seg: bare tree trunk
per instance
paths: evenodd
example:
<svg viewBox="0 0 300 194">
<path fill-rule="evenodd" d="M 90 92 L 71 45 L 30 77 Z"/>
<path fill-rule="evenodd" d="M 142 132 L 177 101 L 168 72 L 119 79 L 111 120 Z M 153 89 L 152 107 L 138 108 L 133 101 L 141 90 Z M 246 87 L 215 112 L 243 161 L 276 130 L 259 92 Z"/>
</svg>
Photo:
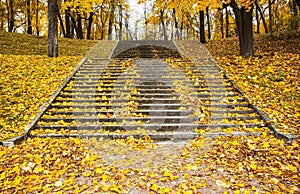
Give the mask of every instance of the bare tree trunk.
<svg viewBox="0 0 300 194">
<path fill-rule="evenodd" d="M 88 19 L 87 34 L 87 39 L 90 40 L 91 38 L 91 30 L 93 21 L 93 17 L 94 13 L 92 12 L 91 11 Z"/>
<path fill-rule="evenodd" d="M 168 40 L 168 35 L 167 34 L 166 27 L 164 19 L 164 10 L 160 10 L 160 20 L 163 30 L 162 28 L 163 32 L 163 38 L 164 40 Z"/>
<path fill-rule="evenodd" d="M 84 38 L 82 26 L 82 22 L 81 19 L 82 21 L 81 15 L 78 11 L 77 14 L 77 20 L 75 24 L 77 23 L 77 25 L 75 25 L 76 32 L 77 34 L 77 38 L 82 39 Z"/>
<path fill-rule="evenodd" d="M 65 20 L 66 34 L 66 38 L 72 38 L 71 33 L 70 17 L 70 9 L 69 7 L 66 11 L 65 9 Z"/>
<path fill-rule="evenodd" d="M 126 39 L 129 40 L 133 40 L 133 37 L 130 31 L 129 26 L 128 18 L 127 16 L 125 21 L 126 35 Z M 147 39 L 147 36 L 146 37 Z"/>
<path fill-rule="evenodd" d="M 201 43 L 205 43 L 206 42 L 205 39 L 205 29 L 204 16 L 204 12 L 202 9 L 199 13 L 200 25 L 200 41 Z"/>
<path fill-rule="evenodd" d="M 265 32 L 266 33 L 270 32 L 268 30 L 268 29 L 266 21 L 263 13 L 257 1 L 255 1 L 255 4 L 257 9 L 260 14 L 260 16 L 262 20 Z"/>
<path fill-rule="evenodd" d="M 179 24 L 177 19 L 176 16 L 176 10 L 177 9 L 173 8 L 173 16 L 174 20 L 175 32 L 174 38 L 177 39 L 175 38 L 179 39 L 180 38 L 179 35 L 179 31 L 178 27 L 179 29 Z"/>
<path fill-rule="evenodd" d="M 58 32 L 57 17 L 57 13 L 58 7 L 57 0 L 48 0 L 48 56 L 51 57 L 58 57 Z"/>
<path fill-rule="evenodd" d="M 273 29 L 272 30 L 273 25 L 273 19 L 272 4 L 276 1 L 274 0 L 273 2 L 270 0 L 268 0 L 268 5 L 269 3 L 268 7 L 269 5 L 269 31 L 272 35 Z"/>
<path fill-rule="evenodd" d="M 8 32 L 12 32 L 14 28 L 14 19 L 15 21 L 14 15 L 13 0 L 9 0 L 9 4 L 8 15 Z"/>
<path fill-rule="evenodd" d="M 222 38 L 224 38 L 224 22 L 223 13 L 223 9 L 221 9 L 220 12 L 220 22 L 221 30 Z"/>
<path fill-rule="evenodd" d="M 72 38 L 75 37 L 75 31 L 77 31 L 76 26 L 76 20 L 71 17 L 70 16 L 71 22 L 71 36 Z"/>
<path fill-rule="evenodd" d="M 119 29 L 120 27 L 119 32 L 119 40 L 122 40 L 123 38 L 123 9 L 121 4 L 119 4 Z"/>
<path fill-rule="evenodd" d="M 297 4 L 296 0 L 292 0 L 291 4 L 290 2 L 290 7 L 293 19 L 292 17 L 291 20 L 291 30 L 297 30 L 299 26 L 299 22 L 297 18 L 298 14 L 297 5 Z M 300 6 L 300 2 L 298 5 L 299 6 Z"/>
<path fill-rule="evenodd" d="M 27 2 L 27 26 L 28 24 L 27 32 L 28 34 L 32 34 L 32 26 L 31 19 L 32 21 L 31 14 L 31 1 L 29 0 L 27 0 L 26 4 Z"/>
<path fill-rule="evenodd" d="M 58 6 L 57 7 L 57 12 L 59 20 L 59 21 L 63 35 L 66 39 L 66 33 L 63 20 L 62 19 Z"/>
<path fill-rule="evenodd" d="M 35 19 L 36 23 L 36 33 L 39 37 L 39 25 L 38 27 L 39 23 L 39 0 L 36 0 L 36 21 Z"/>
<path fill-rule="evenodd" d="M 115 17 L 114 19 L 115 13 L 114 15 L 115 9 L 115 1 L 113 0 L 111 0 L 110 3 L 111 8 L 109 16 L 108 32 L 108 40 L 112 40 L 113 25 L 114 21 Z"/>
<path fill-rule="evenodd" d="M 256 4 L 255 14 L 256 18 L 257 26 L 256 30 L 257 34 L 260 34 L 260 20 L 259 13 L 258 9 L 259 9 L 257 5 Z"/>
<path fill-rule="evenodd" d="M 3 4 L 2 0 L 1 2 L 0 0 L 0 5 L 2 9 L 0 11 L 1 15 L 0 13 L 1 20 L 0 23 L 1 21 L 0 27 L 0 31 L 4 30 L 5 16 L 5 10 Z"/>
<path fill-rule="evenodd" d="M 253 32 L 252 21 L 253 17 L 252 15 L 253 9 L 253 5 L 250 11 L 248 10 L 244 7 L 239 8 L 235 1 L 236 0 L 231 0 L 230 4 L 233 9 L 233 11 L 235 15 L 237 28 L 239 40 L 240 50 L 240 55 L 245 58 L 250 56 L 254 54 L 254 43 Z"/>
<path fill-rule="evenodd" d="M 184 23 L 182 19 L 181 25 L 180 25 L 180 38 L 179 38 L 181 40 L 183 39 L 183 25 L 184 25 Z M 182 18 L 183 19 L 183 18 Z"/>
<path fill-rule="evenodd" d="M 208 38 L 210 41 L 211 37 L 210 22 L 209 9 L 209 7 L 206 7 L 206 14 L 207 22 L 208 34 Z"/>
<path fill-rule="evenodd" d="M 229 13 L 226 5 L 225 10 L 226 13 L 225 18 L 225 23 L 226 27 L 225 32 L 225 37 L 228 38 L 229 38 L 229 24 L 230 26 L 229 21 Z"/>
</svg>

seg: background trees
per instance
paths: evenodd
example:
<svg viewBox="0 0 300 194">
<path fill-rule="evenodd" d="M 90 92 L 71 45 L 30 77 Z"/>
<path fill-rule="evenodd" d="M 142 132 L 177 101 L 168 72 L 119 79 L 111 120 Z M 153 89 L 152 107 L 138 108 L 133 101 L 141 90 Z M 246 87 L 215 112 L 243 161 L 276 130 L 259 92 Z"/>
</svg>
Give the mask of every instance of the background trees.
<svg viewBox="0 0 300 194">
<path fill-rule="evenodd" d="M 163 40 L 178 39 L 199 39 L 203 43 L 210 39 L 225 38 L 235 36 L 239 36 L 239 40 L 241 44 L 241 55 L 248 56 L 253 53 L 253 33 L 275 33 L 284 31 L 299 30 L 300 12 L 300 0 L 207 0 L 130 0 L 57 0 L 57 7 L 56 16 L 58 19 L 58 36 L 67 38 L 88 39 L 159 39 Z M 48 35 L 48 5 L 47 1 L 37 0 L 0 0 L 0 30 L 11 32 L 25 33 L 46 36 Z M 139 10 L 140 15 L 137 14 L 137 10 L 132 11 L 129 4 L 135 2 L 142 5 L 143 10 Z"/>
</svg>

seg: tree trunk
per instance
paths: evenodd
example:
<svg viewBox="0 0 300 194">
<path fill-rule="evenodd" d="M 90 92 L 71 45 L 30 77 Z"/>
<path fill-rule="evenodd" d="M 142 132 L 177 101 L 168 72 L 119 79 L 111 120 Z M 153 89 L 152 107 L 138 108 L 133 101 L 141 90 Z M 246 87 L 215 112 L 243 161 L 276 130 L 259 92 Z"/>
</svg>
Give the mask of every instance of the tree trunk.
<svg viewBox="0 0 300 194">
<path fill-rule="evenodd" d="M 75 36 L 75 31 L 77 31 L 76 26 L 76 20 L 73 20 L 71 16 L 70 19 L 71 17 L 71 34 L 70 32 L 71 38 L 74 38 Z"/>
<path fill-rule="evenodd" d="M 32 26 L 31 19 L 32 21 L 31 14 L 31 7 L 30 9 L 31 5 L 31 1 L 29 0 L 27 0 L 26 4 L 27 2 L 27 26 L 28 24 L 27 32 L 28 34 L 32 34 Z"/>
<path fill-rule="evenodd" d="M 289 5 L 292 7 L 290 7 L 293 19 L 292 17 L 291 20 L 291 30 L 297 30 L 299 26 L 299 22 L 297 18 L 298 15 L 297 4 L 296 0 L 292 0 L 291 4 Z"/>
<path fill-rule="evenodd" d="M 256 30 L 257 34 L 260 34 L 260 20 L 259 13 L 258 9 L 259 9 L 257 5 L 256 6 L 255 13 L 257 26 Z"/>
<path fill-rule="evenodd" d="M 93 17 L 94 13 L 92 12 L 91 11 L 88 19 L 87 34 L 87 39 L 90 40 L 91 38 L 91 32 L 93 20 Z"/>
<path fill-rule="evenodd" d="M 38 27 L 39 23 L 39 0 L 36 0 L 36 21 L 35 19 L 36 23 L 36 33 L 39 37 L 39 25 Z"/>
<path fill-rule="evenodd" d="M 235 15 L 237 28 L 239 40 L 240 50 L 240 55 L 245 58 L 250 56 L 254 54 L 254 47 L 253 28 L 252 23 L 253 15 L 252 17 L 253 7 L 249 10 L 248 10 L 244 7 L 239 8 L 235 1 L 231 0 L 230 4 L 233 9 L 233 11 Z"/>
<path fill-rule="evenodd" d="M 162 28 L 163 32 L 163 38 L 164 40 L 168 40 L 168 35 L 167 34 L 166 27 L 164 19 L 164 10 L 160 10 L 160 20 L 163 30 Z"/>
<path fill-rule="evenodd" d="M 114 19 L 115 13 L 114 15 L 115 9 L 115 1 L 113 0 L 111 0 L 110 3 L 111 8 L 109 16 L 108 31 L 108 40 L 112 40 L 113 25 L 114 21 L 115 17 Z"/>
<path fill-rule="evenodd" d="M 72 38 L 71 36 L 71 32 L 70 17 L 70 9 L 69 7 L 66 11 L 65 9 L 65 20 L 66 34 L 66 38 Z"/>
<path fill-rule="evenodd" d="M 273 29 L 272 30 L 273 25 L 273 17 L 272 8 L 272 4 L 273 4 L 271 0 L 268 0 L 268 5 L 269 3 L 268 7 L 269 5 L 269 31 L 272 35 Z M 274 2 L 276 0 L 272 1 Z"/>
<path fill-rule="evenodd" d="M 208 38 L 210 41 L 211 37 L 210 22 L 209 12 L 209 8 L 207 7 L 206 7 L 206 14 L 207 22 L 207 26 L 208 30 L 207 28 L 208 32 Z"/>
<path fill-rule="evenodd" d="M 123 9 L 121 3 L 119 6 L 119 40 L 122 40 L 123 38 Z"/>
<path fill-rule="evenodd" d="M 229 13 L 226 5 L 225 10 L 226 13 L 225 18 L 225 23 L 226 27 L 225 32 L 225 37 L 228 38 L 229 38 L 229 24 L 230 26 L 229 21 Z"/>
<path fill-rule="evenodd" d="M 0 23 L 1 21 L 0 29 L 1 31 L 4 30 L 5 16 L 5 11 L 4 7 L 2 3 L 4 2 L 0 1 L 0 6 L 2 9 L 0 13 L 2 13 L 0 15 L 1 19 Z"/>
<path fill-rule="evenodd" d="M 63 35 L 66 39 L 66 33 L 63 20 L 62 19 L 61 15 L 59 11 L 58 6 L 57 7 L 57 12 L 59 20 L 59 21 Z"/>
<path fill-rule="evenodd" d="M 77 34 L 77 38 L 82 39 L 84 38 L 83 33 L 82 25 L 82 21 L 80 20 L 82 20 L 81 15 L 78 11 L 77 14 L 77 23 L 76 21 L 77 25 L 75 25 L 76 32 Z"/>
<path fill-rule="evenodd" d="M 257 9 L 260 14 L 260 16 L 262 20 L 265 32 L 266 33 L 270 32 L 268 30 L 268 29 L 266 21 L 263 13 L 257 1 L 255 1 L 255 4 Z"/>
<path fill-rule="evenodd" d="M 200 25 L 200 41 L 201 43 L 205 43 L 206 42 L 205 39 L 205 29 L 204 16 L 204 12 L 202 9 L 199 13 Z"/>
<path fill-rule="evenodd" d="M 58 57 L 58 32 L 57 17 L 57 13 L 58 7 L 57 0 L 48 0 L 48 56 L 51 57 Z"/>
<path fill-rule="evenodd" d="M 224 38 L 224 22 L 223 13 L 223 9 L 221 9 L 220 12 L 220 24 L 221 30 L 220 28 L 221 32 L 222 38 Z"/>
<path fill-rule="evenodd" d="M 173 16 L 174 20 L 175 32 L 174 38 L 177 39 L 179 39 L 179 29 L 178 31 L 179 26 L 178 19 L 177 21 L 176 14 L 176 10 L 177 9 L 173 8 Z"/>
<path fill-rule="evenodd" d="M 14 28 L 14 19 L 15 21 L 14 16 L 14 11 L 13 4 L 14 6 L 13 1 L 14 0 L 9 0 L 9 4 L 8 19 L 8 32 L 12 32 Z"/>
</svg>

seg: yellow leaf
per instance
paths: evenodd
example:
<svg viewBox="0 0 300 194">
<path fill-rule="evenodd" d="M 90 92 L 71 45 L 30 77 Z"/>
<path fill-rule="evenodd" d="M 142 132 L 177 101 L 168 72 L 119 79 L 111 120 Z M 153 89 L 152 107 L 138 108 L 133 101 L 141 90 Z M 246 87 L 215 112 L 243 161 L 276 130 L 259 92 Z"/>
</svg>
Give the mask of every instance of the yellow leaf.
<svg viewBox="0 0 300 194">
<path fill-rule="evenodd" d="M 234 190 L 233 193 L 236 194 L 240 194 L 241 193 L 240 190 Z"/>
<path fill-rule="evenodd" d="M 81 142 L 80 139 L 76 138 L 75 140 L 74 138 L 74 143 L 78 145 L 82 143 Z"/>
<path fill-rule="evenodd" d="M 6 174 L 5 171 L 1 173 L 0 176 L 0 181 L 5 179 L 6 178 Z"/>
<path fill-rule="evenodd" d="M 188 165 L 187 169 L 190 170 L 197 170 L 198 169 L 197 165 L 192 164 L 188 164 Z"/>
<path fill-rule="evenodd" d="M 103 170 L 100 168 L 96 168 L 95 171 L 97 174 L 103 174 Z"/>
<path fill-rule="evenodd" d="M 21 176 L 16 176 L 13 182 L 14 185 L 20 185 L 20 184 L 23 179 Z"/>
<path fill-rule="evenodd" d="M 256 170 L 257 169 L 257 165 L 255 163 L 251 162 L 250 165 L 249 165 L 252 170 Z"/>
<path fill-rule="evenodd" d="M 109 190 L 113 192 L 120 193 L 118 194 L 122 193 L 123 188 L 122 185 L 118 185 L 118 186 L 115 184 L 113 184 Z"/>
<path fill-rule="evenodd" d="M 170 188 L 162 188 L 164 189 L 160 189 L 159 192 L 160 193 L 169 193 L 173 190 Z"/>
<path fill-rule="evenodd" d="M 236 140 L 235 139 L 232 143 L 232 145 L 234 145 L 235 146 L 241 144 Z"/>
<path fill-rule="evenodd" d="M 289 164 L 287 167 L 294 172 L 297 172 L 297 168 L 296 167 Z"/>
<path fill-rule="evenodd" d="M 28 114 L 27 116 L 26 114 L 23 119 L 26 120 L 29 118 Z"/>
<path fill-rule="evenodd" d="M 164 171 L 163 176 L 168 177 L 172 175 L 173 174 L 169 171 Z"/>
<path fill-rule="evenodd" d="M 42 166 L 38 166 L 32 171 L 35 173 L 39 173 L 44 171 L 44 168 Z"/>
<path fill-rule="evenodd" d="M 269 148 L 269 143 L 268 142 L 264 142 L 263 147 L 264 148 Z"/>
<path fill-rule="evenodd" d="M 104 182 L 108 180 L 110 178 L 105 174 L 103 174 L 102 177 L 102 181 L 104 181 Z"/>
<path fill-rule="evenodd" d="M 151 185 L 150 189 L 154 191 L 157 191 L 158 189 L 158 185 L 154 183 L 154 184 Z"/>
<path fill-rule="evenodd" d="M 248 87 L 249 85 L 249 83 L 247 81 L 243 83 L 243 86 Z"/>
<path fill-rule="evenodd" d="M 107 98 L 104 94 L 102 97 L 102 100 L 107 100 Z"/>
<path fill-rule="evenodd" d="M 102 191 L 107 192 L 109 190 L 109 186 L 103 186 L 102 189 Z"/>
</svg>

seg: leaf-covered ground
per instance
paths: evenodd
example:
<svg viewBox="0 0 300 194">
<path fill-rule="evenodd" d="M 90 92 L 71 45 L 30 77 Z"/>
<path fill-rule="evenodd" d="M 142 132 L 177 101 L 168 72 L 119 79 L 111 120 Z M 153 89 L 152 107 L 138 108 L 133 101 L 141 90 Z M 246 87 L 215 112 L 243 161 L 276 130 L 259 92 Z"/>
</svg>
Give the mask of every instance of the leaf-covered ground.
<svg viewBox="0 0 300 194">
<path fill-rule="evenodd" d="M 39 111 L 39 107 L 45 103 L 53 93 L 63 82 L 66 78 L 73 70 L 76 65 L 97 41 L 72 40 L 64 39 L 59 39 L 59 58 L 55 59 L 51 59 L 47 57 L 47 38 L 43 37 L 0 32 L 0 142 L 4 139 L 13 137 L 22 134 L 25 126 L 36 116 Z M 102 57 L 106 57 L 110 54 L 115 42 L 103 41 L 99 41 L 102 43 L 96 44 L 101 51 L 97 56 Z"/>
<path fill-rule="evenodd" d="M 0 147 L 0 193 L 83 193 L 299 193 L 299 141 L 289 145 L 271 136 L 264 135 L 260 137 L 241 137 L 219 138 L 209 145 L 207 140 L 200 139 L 192 141 L 188 145 L 171 146 L 155 145 L 149 138 L 138 140 L 131 138 L 115 141 L 67 139 L 30 139 L 12 148 Z"/>
<path fill-rule="evenodd" d="M 200 138 L 192 141 L 187 144 L 171 145 L 157 145 L 148 138 L 138 140 L 131 138 L 124 140 L 108 141 L 104 140 L 64 139 L 28 139 L 20 144 L 11 148 L 0 147 L 0 193 L 7 193 L 166 193 L 299 193 L 299 163 L 300 159 L 299 140 L 290 145 L 269 135 L 263 134 L 262 136 L 234 137 L 218 138 L 214 140 Z M 1 137 L 19 134 L 23 129 L 24 125 L 38 112 L 38 100 L 42 98 L 42 103 L 47 101 L 49 96 L 71 71 L 81 57 L 74 57 L 70 54 L 58 59 L 48 59 L 44 56 L 35 56 L 40 53 L 30 53 L 31 47 L 23 47 L 24 57 L 12 50 L 1 54 L 1 116 L 1 123 L 5 123 L 6 128 L 2 127 Z M 212 48 L 219 53 L 219 60 L 222 64 L 235 78 L 239 85 L 249 94 L 248 88 L 252 87 L 251 82 L 244 84 L 244 75 L 247 71 L 244 67 L 233 68 L 238 61 L 246 65 L 254 61 L 249 59 L 245 60 L 229 55 L 220 42 L 212 42 Z M 278 55 L 299 56 L 289 52 L 290 49 L 277 51 L 277 54 L 267 51 L 262 56 L 269 60 Z M 265 47 L 269 39 L 260 39 L 264 43 L 259 45 Z M 271 103 L 268 99 L 261 99 L 261 101 Z M 12 45 L 5 48 L 17 48 Z M 48 80 L 52 74 L 55 78 Z M 274 42 L 285 42 L 279 39 Z M 234 40 L 224 40 L 228 42 L 234 42 Z M 31 42 L 32 46 L 39 42 Z M 291 80 L 296 78 L 293 73 Z M 289 60 L 284 57 L 284 63 Z M 274 75 L 270 71 L 267 75 Z M 87 42 L 86 49 L 90 46 Z M 278 65 L 271 68 L 277 69 Z M 286 88 L 296 87 L 292 85 Z"/>
<path fill-rule="evenodd" d="M 297 34 L 271 36 L 265 36 L 256 39 L 255 54 L 253 57 L 246 59 L 236 56 L 232 50 L 228 49 L 224 43 L 212 43 L 209 47 L 219 64 L 231 77 L 246 94 L 251 100 L 255 104 L 262 108 L 266 113 L 279 127 L 282 132 L 290 133 L 300 135 L 300 69 L 299 65 L 300 59 L 300 38 L 299 33 Z M 231 40 L 228 44 L 235 49 L 237 44 L 235 40 Z M 218 47 L 220 49 L 218 53 L 214 53 L 214 48 Z M 223 55 L 219 54 L 222 51 Z"/>
<path fill-rule="evenodd" d="M 300 135 L 300 74 L 300 69 L 299 65 L 300 57 L 300 38 L 299 33 L 284 34 L 269 36 L 259 36 L 255 38 L 255 55 L 246 59 L 241 58 L 238 54 L 239 51 L 237 38 L 232 38 L 223 40 L 211 41 L 204 46 L 209 50 L 204 52 L 199 45 L 192 45 L 196 42 L 191 42 L 187 43 L 183 41 L 178 41 L 178 44 L 192 49 L 187 49 L 186 54 L 189 58 L 196 59 L 200 56 L 196 53 L 205 52 L 207 56 L 212 55 L 223 69 L 245 93 L 250 100 L 261 108 L 279 127 L 280 131 L 297 135 Z"/>
</svg>

